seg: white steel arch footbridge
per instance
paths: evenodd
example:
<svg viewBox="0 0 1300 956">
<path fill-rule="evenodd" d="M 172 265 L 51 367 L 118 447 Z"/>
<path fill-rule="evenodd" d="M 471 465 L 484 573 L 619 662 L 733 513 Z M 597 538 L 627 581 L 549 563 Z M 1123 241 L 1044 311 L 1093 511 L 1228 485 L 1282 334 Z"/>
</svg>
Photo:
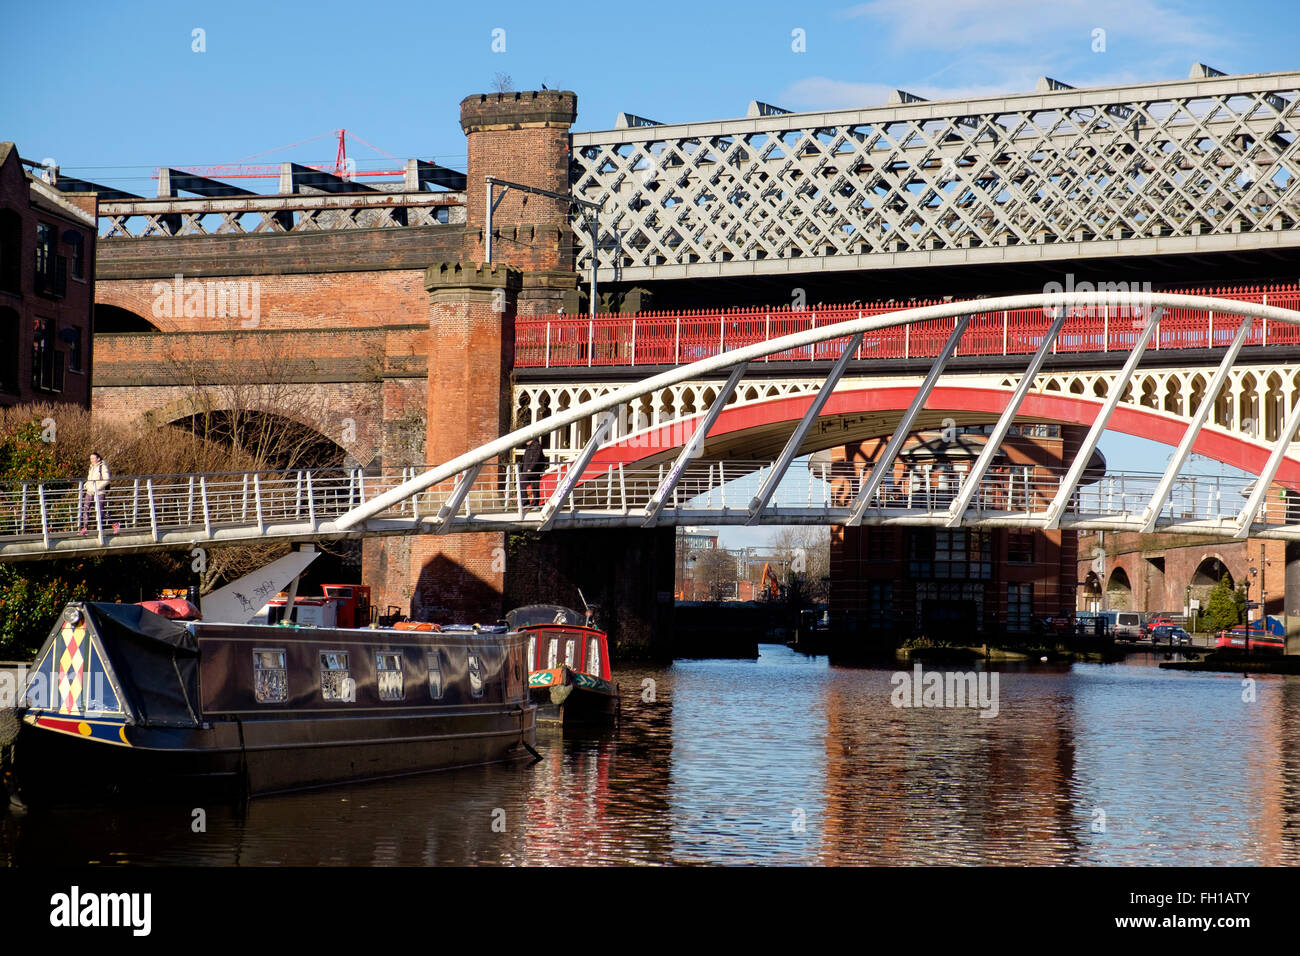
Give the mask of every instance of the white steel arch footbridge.
<svg viewBox="0 0 1300 956">
<path fill-rule="evenodd" d="M 236 476 L 157 476 L 115 480 L 107 517 L 96 515 L 85 536 L 68 525 L 78 500 L 76 486 L 29 485 L 6 489 L 0 504 L 0 560 L 26 560 L 83 554 L 185 547 L 275 538 L 298 541 L 378 535 L 701 524 L 895 524 L 925 526 L 1119 530 L 1300 540 L 1300 500 L 1292 504 L 1291 491 L 1300 492 L 1300 402 L 1293 395 L 1271 441 L 1233 431 L 1211 422 L 1211 412 L 1251 336 L 1264 323 L 1300 324 L 1300 311 L 1205 296 L 1157 292 L 1065 293 L 997 297 L 911 308 L 786 335 L 670 369 L 550 415 L 418 474 L 412 469 L 381 473 L 296 471 Z M 1178 418 L 1125 401 L 1162 314 L 1169 310 L 1211 310 L 1235 329 L 1197 405 Z M 1105 394 L 1063 397 L 1033 392 L 1036 377 L 1071 318 L 1104 308 L 1129 311 L 1133 328 L 1131 352 Z M 1050 319 L 1021 372 L 1002 375 L 1006 385 L 974 394 L 945 385 L 945 370 L 974 312 L 1040 307 Z M 864 339 L 881 329 L 939 320 L 952 323 L 948 338 L 919 385 L 881 400 L 883 389 L 835 390 Z M 768 356 L 827 342 L 838 357 L 817 391 L 771 402 L 769 416 L 727 416 L 750 365 Z M 952 483 L 892 478 L 908 436 L 959 415 L 966 423 L 993 422 L 979 454 Z M 1008 470 L 994 464 L 1017 420 L 1089 425 L 1077 455 L 1061 467 Z M 707 408 L 668 427 L 649 428 L 609 440 L 617 416 L 642 397 L 687 381 L 720 380 Z M 1149 434 L 1174 446 L 1163 473 L 1088 470 L 1102 433 L 1127 415 L 1126 429 Z M 846 442 L 844 430 L 822 426 L 851 415 L 888 442 L 866 470 L 790 469 L 803 454 Z M 516 459 L 526 442 L 594 418 L 595 423 L 577 457 L 532 483 Z M 1184 476 L 1183 469 L 1193 452 L 1233 464 L 1247 474 L 1235 479 Z M 737 454 L 756 447 L 777 452 L 769 457 Z"/>
</svg>

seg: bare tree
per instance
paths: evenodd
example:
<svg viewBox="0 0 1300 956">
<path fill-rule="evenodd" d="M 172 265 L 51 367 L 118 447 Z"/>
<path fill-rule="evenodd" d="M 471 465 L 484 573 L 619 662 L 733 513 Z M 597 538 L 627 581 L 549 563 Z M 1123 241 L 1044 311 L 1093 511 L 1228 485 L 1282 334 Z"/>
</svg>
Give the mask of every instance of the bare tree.
<svg viewBox="0 0 1300 956">
<path fill-rule="evenodd" d="M 325 390 L 313 386 L 318 371 L 314 359 L 284 356 L 279 336 L 232 327 L 225 334 L 205 335 L 202 356 L 182 341 L 172 344 L 161 365 L 187 415 L 161 426 L 147 416 L 139 421 L 95 422 L 115 475 L 240 473 L 269 470 L 343 468 L 347 431 L 358 426 L 347 418 L 337 422 Z M 284 543 L 247 543 L 206 549 L 206 559 L 198 570 L 203 594 L 288 552 Z M 345 554 L 351 546 L 320 543 L 322 550 Z"/>
<path fill-rule="evenodd" d="M 830 539 L 829 528 L 808 526 L 788 526 L 779 529 L 772 538 L 773 558 L 772 563 L 782 574 L 781 586 L 787 591 L 794 589 L 805 598 L 815 601 L 824 601 L 827 596 L 829 576 Z"/>
<path fill-rule="evenodd" d="M 688 561 L 693 564 L 692 573 L 698 589 L 702 588 L 710 601 L 719 601 L 734 594 L 737 580 L 737 556 L 732 552 L 718 548 L 706 548 L 694 551 Z"/>
<path fill-rule="evenodd" d="M 509 74 L 502 72 L 498 72 L 494 74 L 492 85 L 492 91 L 502 93 L 514 91 L 513 79 Z"/>
</svg>

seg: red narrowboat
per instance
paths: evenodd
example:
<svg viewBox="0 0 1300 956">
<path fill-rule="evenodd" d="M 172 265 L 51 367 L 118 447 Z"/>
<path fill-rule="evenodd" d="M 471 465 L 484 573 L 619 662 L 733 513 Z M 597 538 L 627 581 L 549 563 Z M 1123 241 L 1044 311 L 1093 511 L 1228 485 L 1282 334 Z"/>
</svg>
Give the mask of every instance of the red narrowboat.
<svg viewBox="0 0 1300 956">
<path fill-rule="evenodd" d="M 509 629 L 520 633 L 526 642 L 526 657 L 529 669 L 529 688 L 532 699 L 538 706 L 538 722 L 568 725 L 612 722 L 618 719 L 620 712 L 619 688 L 612 682 L 606 633 L 590 624 L 588 616 L 559 605 L 532 605 L 510 611 L 506 618 Z"/>
</svg>

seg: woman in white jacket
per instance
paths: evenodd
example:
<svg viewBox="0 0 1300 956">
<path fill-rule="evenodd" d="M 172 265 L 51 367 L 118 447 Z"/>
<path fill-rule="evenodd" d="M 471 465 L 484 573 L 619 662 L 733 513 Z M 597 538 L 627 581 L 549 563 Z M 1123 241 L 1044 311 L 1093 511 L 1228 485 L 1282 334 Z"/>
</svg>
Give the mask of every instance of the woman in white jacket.
<svg viewBox="0 0 1300 956">
<path fill-rule="evenodd" d="M 97 453 L 92 452 L 90 456 L 90 467 L 83 488 L 80 535 L 86 535 L 87 529 L 88 513 L 92 500 L 95 504 L 97 516 L 97 526 L 101 526 L 108 517 L 106 506 L 106 494 L 110 484 L 110 475 L 107 465 Z M 115 522 L 111 526 L 114 534 L 119 533 L 119 523 Z"/>
</svg>

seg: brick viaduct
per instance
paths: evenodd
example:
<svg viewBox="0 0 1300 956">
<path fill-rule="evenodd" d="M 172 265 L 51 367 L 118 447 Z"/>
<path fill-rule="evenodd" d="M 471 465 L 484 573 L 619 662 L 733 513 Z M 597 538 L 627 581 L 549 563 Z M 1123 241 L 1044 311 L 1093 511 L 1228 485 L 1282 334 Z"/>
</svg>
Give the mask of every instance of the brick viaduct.
<svg viewBox="0 0 1300 956">
<path fill-rule="evenodd" d="M 569 131 L 576 114 L 576 94 L 561 90 L 470 96 L 459 107 L 469 155 L 463 218 L 399 228 L 359 228 L 157 236 L 100 240 L 93 404 L 98 415 L 139 417 L 161 426 L 193 415 L 198 404 L 246 389 L 239 404 L 304 422 L 342 447 L 347 463 L 393 467 L 444 461 L 509 430 L 514 317 L 580 309 L 567 202 L 509 190 L 493 213 L 493 265 L 484 266 L 485 175 L 564 193 L 569 189 Z M 507 582 L 506 538 L 497 534 L 372 539 L 363 548 L 363 577 L 378 605 L 399 605 L 415 619 L 495 620 L 506 603 L 542 600 L 577 601 L 577 585 L 620 611 L 605 617 L 622 645 L 648 641 L 663 590 L 671 597 L 672 529 L 645 534 L 651 553 L 639 555 L 633 542 L 590 534 L 589 540 L 515 545 L 508 561 L 514 582 Z M 192 282 L 218 284 L 245 299 L 215 314 L 191 299 Z M 571 554 L 584 555 L 582 575 Z"/>
</svg>

